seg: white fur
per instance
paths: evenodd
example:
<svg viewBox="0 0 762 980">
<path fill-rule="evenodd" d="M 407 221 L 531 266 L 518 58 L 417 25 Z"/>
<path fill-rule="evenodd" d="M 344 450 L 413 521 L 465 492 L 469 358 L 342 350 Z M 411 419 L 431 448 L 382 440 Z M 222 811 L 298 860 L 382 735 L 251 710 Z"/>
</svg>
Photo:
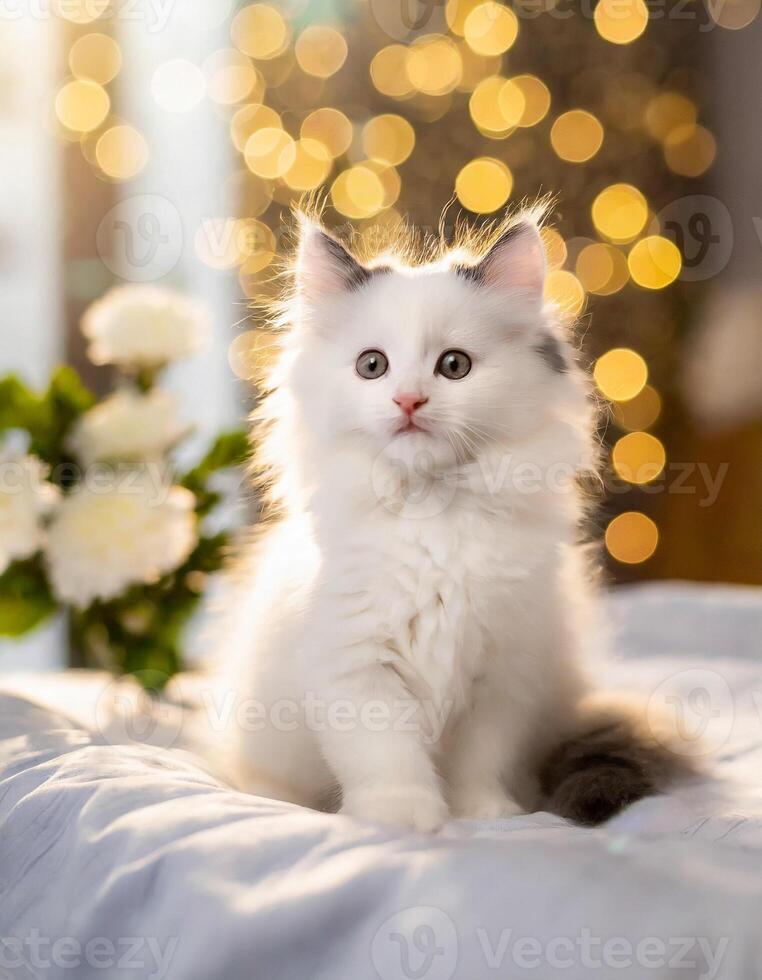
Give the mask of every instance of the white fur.
<svg viewBox="0 0 762 980">
<path fill-rule="evenodd" d="M 523 754 L 564 727 L 588 687 L 580 662 L 578 617 L 589 578 L 575 548 L 580 509 L 574 476 L 593 463 L 590 410 L 584 382 L 568 351 L 569 370 L 554 371 L 535 348 L 549 332 L 559 336 L 552 314 L 540 302 L 544 270 L 536 229 L 528 223 L 518 235 L 490 252 L 481 285 L 455 272 L 447 262 L 375 275 L 359 289 L 341 288 L 341 269 L 326 251 L 318 228 L 304 228 L 298 270 L 299 288 L 280 366 L 264 411 L 271 421 L 262 453 L 273 469 L 273 494 L 285 511 L 249 556 L 230 636 L 238 651 L 234 682 L 240 703 L 254 705 L 248 726 L 239 710 L 231 730 L 239 783 L 254 792 L 316 807 L 339 785 L 344 813 L 431 831 L 449 816 L 491 818 L 517 812 Z M 413 390 L 430 399 L 418 412 L 426 433 L 394 433 L 401 419 L 394 393 Z M 434 374 L 437 359 L 449 347 L 468 352 L 474 364 L 470 374 L 456 382 Z M 364 380 L 354 371 L 357 356 L 370 347 L 385 351 L 391 368 L 383 378 Z"/>
</svg>

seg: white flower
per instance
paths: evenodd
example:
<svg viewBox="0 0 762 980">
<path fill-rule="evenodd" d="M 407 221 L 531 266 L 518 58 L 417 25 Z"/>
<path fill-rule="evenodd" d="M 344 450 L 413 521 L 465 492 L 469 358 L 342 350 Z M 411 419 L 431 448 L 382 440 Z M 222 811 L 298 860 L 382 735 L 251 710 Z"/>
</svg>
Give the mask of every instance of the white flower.
<svg viewBox="0 0 762 980">
<path fill-rule="evenodd" d="M 182 294 L 169 289 L 150 285 L 130 284 L 114 288 L 89 307 L 83 318 L 82 331 L 90 342 L 87 354 L 95 364 L 113 363 L 128 368 L 142 368 L 153 369 L 196 352 L 204 341 L 209 329 L 209 317 L 205 308 Z"/>
<path fill-rule="evenodd" d="M 197 525 L 194 513 L 195 497 L 182 487 L 168 487 L 155 478 L 155 473 L 148 468 L 133 471 L 108 488 L 90 487 L 86 482 L 64 499 L 49 529 L 46 554 L 50 576 L 55 594 L 64 601 L 83 607 L 98 599 L 107 600 L 117 597 L 134 584 L 154 582 L 183 563 L 197 542 Z"/>
<path fill-rule="evenodd" d="M 0 459 L 0 575 L 14 561 L 30 557 L 44 545 L 44 533 L 42 519 L 49 511 L 57 498 L 57 489 L 45 481 L 46 469 L 36 458 L 28 456 L 20 457 L 9 456 Z"/>
<path fill-rule="evenodd" d="M 158 459 L 187 432 L 178 417 L 176 400 L 167 392 L 158 389 L 142 394 L 129 389 L 117 392 L 81 416 L 68 440 L 68 446 L 85 465 L 98 461 L 138 461 Z"/>
</svg>

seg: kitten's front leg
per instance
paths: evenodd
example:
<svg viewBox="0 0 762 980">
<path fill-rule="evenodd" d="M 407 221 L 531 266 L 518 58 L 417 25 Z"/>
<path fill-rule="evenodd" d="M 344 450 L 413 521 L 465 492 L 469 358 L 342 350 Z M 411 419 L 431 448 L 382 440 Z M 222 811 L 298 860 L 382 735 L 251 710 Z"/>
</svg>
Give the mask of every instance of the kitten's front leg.
<svg viewBox="0 0 762 980">
<path fill-rule="evenodd" d="M 501 704 L 486 682 L 475 688 L 470 709 L 460 720 L 454 733 L 453 744 L 447 764 L 447 776 L 450 804 L 454 816 L 469 819 L 495 819 L 525 812 L 508 793 L 503 778 L 515 747 L 510 745 L 506 736 L 505 706 Z"/>
<path fill-rule="evenodd" d="M 432 832 L 440 828 L 448 817 L 448 811 L 427 742 L 430 738 L 420 703 L 414 699 L 398 675 L 374 657 L 375 661 L 337 679 L 322 689 L 328 703 L 326 726 L 320 736 L 324 756 L 340 782 L 343 793 L 342 812 L 358 818 L 401 826 L 424 832 Z M 352 710 L 343 712 L 344 717 L 339 723 L 337 710 L 331 712 L 331 704 L 351 704 Z"/>
</svg>

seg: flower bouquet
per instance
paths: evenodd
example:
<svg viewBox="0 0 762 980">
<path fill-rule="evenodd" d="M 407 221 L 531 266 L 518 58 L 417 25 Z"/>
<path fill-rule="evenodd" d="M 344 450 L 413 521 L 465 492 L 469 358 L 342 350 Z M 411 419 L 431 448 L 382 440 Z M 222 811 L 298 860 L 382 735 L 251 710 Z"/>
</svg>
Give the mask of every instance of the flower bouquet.
<svg viewBox="0 0 762 980">
<path fill-rule="evenodd" d="M 117 366 L 119 382 L 116 391 L 99 402 L 70 366 L 56 369 L 44 394 L 33 393 L 14 375 L 0 381 L 0 636 L 17 637 L 30 631 L 63 607 L 68 612 L 72 647 L 77 662 L 137 676 L 146 688 L 158 691 L 182 666 L 182 631 L 205 592 L 209 575 L 222 566 L 231 531 L 208 529 L 208 517 L 222 499 L 217 473 L 242 464 L 249 449 L 244 431 L 222 433 L 204 457 L 189 472 L 176 473 L 171 452 L 190 431 L 180 420 L 174 397 L 157 384 L 163 367 L 199 349 L 209 328 L 205 311 L 182 295 L 160 287 L 128 285 L 116 288 L 90 307 L 81 323 L 92 362 Z"/>
</svg>

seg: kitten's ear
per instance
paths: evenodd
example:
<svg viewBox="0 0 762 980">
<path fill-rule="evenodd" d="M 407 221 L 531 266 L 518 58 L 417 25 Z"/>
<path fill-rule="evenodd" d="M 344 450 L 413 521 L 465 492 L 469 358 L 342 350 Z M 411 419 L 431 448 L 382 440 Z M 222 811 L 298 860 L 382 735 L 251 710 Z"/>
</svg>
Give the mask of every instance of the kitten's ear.
<svg viewBox="0 0 762 980">
<path fill-rule="evenodd" d="M 300 221 L 300 234 L 296 268 L 298 288 L 307 298 L 315 300 L 354 289 L 364 284 L 371 276 L 371 272 L 357 261 L 341 244 L 318 225 L 306 219 Z"/>
<path fill-rule="evenodd" d="M 509 292 L 521 292 L 540 304 L 542 300 L 546 271 L 545 252 L 537 225 L 531 220 L 524 219 L 505 230 L 476 265 L 468 266 L 459 266 L 456 271 L 476 284 Z"/>
</svg>

